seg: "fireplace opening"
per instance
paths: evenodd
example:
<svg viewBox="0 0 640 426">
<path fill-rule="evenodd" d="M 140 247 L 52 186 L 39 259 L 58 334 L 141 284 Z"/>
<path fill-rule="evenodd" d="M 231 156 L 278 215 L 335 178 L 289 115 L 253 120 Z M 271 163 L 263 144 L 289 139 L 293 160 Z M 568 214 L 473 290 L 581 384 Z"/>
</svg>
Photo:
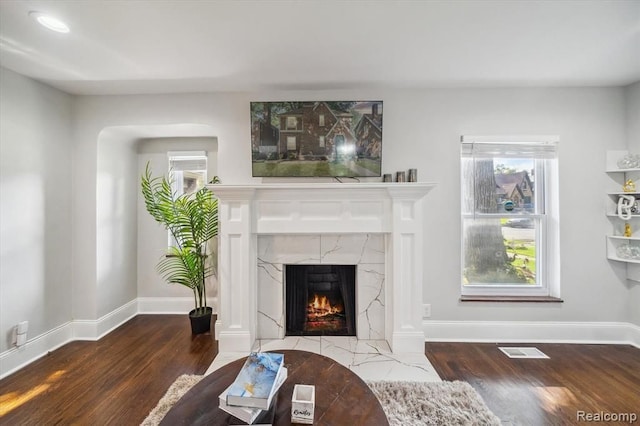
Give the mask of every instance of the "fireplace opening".
<svg viewBox="0 0 640 426">
<path fill-rule="evenodd" d="M 355 289 L 356 265 L 285 265 L 285 293 L 286 335 L 356 335 Z"/>
</svg>

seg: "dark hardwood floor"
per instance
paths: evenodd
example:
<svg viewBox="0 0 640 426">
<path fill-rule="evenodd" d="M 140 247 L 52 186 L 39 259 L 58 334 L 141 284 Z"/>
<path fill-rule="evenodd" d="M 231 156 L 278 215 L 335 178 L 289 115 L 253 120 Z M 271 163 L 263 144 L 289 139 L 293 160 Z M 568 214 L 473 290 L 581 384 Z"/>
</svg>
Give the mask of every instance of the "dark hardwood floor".
<svg viewBox="0 0 640 426">
<path fill-rule="evenodd" d="M 191 337 L 187 315 L 138 315 L 97 342 L 72 342 L 0 381 L 0 425 L 139 425 L 177 377 L 182 374 L 203 374 L 217 353 L 217 345 L 211 334 Z M 463 380 L 469 382 L 481 395 L 489 407 L 507 425 L 563 425 L 580 424 L 576 416 L 578 411 L 589 413 L 634 413 L 640 418 L 640 349 L 621 345 L 532 344 L 550 356 L 550 360 L 516 360 L 507 358 L 498 349 L 499 344 L 449 343 L 427 343 L 425 352 L 443 380 Z"/>
<path fill-rule="evenodd" d="M 560 425 L 589 424 L 587 414 L 597 415 L 601 413 L 627 413 L 636 415 L 635 424 L 640 424 L 640 349 L 624 345 L 523 344 L 451 343 L 430 343 L 425 344 L 427 356 L 443 380 L 463 380 L 471 384 L 483 398 L 488 407 L 507 425 Z M 497 346 L 535 346 L 551 358 L 549 359 L 510 359 L 499 350 Z M 599 424 L 629 424 L 629 420 L 621 422 L 603 422 Z M 578 417 L 580 411 L 585 413 L 582 417 Z"/>
<path fill-rule="evenodd" d="M 97 342 L 72 342 L 52 352 L 19 371 L 0 381 L 0 425 L 139 425 L 177 377 L 183 374 L 203 374 L 211 363 L 217 353 L 217 345 L 211 333 L 192 337 L 188 317 L 184 315 L 138 315 Z"/>
</svg>

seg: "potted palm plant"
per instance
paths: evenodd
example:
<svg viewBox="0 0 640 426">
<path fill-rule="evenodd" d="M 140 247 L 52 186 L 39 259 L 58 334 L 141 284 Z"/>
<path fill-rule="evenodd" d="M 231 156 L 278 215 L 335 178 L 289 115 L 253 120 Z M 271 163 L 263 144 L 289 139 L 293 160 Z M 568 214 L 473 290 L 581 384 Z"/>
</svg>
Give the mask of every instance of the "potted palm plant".
<svg viewBox="0 0 640 426">
<path fill-rule="evenodd" d="M 171 180 L 165 176 L 153 178 L 148 162 L 144 174 L 141 178 L 141 188 L 147 210 L 155 220 L 169 230 L 176 243 L 159 262 L 157 267 L 159 272 L 168 283 L 183 285 L 191 289 L 194 295 L 195 307 L 189 314 L 193 335 L 210 331 L 212 308 L 207 306 L 205 281 L 216 273 L 214 252 L 211 246 L 211 240 L 218 235 L 218 216 L 217 201 L 206 187 L 191 194 L 176 195 L 172 189 Z M 219 182 L 215 177 L 213 183 Z"/>
</svg>

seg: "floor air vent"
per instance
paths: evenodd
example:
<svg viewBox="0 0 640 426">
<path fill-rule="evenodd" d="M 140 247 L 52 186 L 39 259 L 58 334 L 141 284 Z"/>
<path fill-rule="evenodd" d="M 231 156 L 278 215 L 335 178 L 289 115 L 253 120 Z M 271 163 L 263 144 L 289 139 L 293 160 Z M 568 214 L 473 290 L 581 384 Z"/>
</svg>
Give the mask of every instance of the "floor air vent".
<svg viewBox="0 0 640 426">
<path fill-rule="evenodd" d="M 543 359 L 549 359 L 549 357 L 538 349 L 534 347 L 500 347 L 498 348 L 510 358 Z"/>
</svg>

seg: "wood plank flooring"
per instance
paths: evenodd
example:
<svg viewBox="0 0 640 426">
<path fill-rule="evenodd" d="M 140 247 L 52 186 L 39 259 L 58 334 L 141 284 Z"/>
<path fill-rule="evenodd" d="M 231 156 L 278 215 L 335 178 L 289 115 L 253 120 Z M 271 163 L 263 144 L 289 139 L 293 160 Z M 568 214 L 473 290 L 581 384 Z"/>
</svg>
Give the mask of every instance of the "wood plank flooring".
<svg viewBox="0 0 640 426">
<path fill-rule="evenodd" d="M 585 424 L 586 415 L 579 419 L 578 412 L 593 413 L 635 413 L 637 419 L 635 424 L 640 424 L 640 349 L 624 345 L 527 344 L 451 343 L 430 343 L 425 344 L 427 356 L 443 380 L 461 380 L 469 382 L 483 398 L 488 407 L 507 425 L 562 425 Z M 510 359 L 499 350 L 497 346 L 535 346 L 551 358 L 549 359 Z M 630 424 L 626 422 L 605 422 L 605 424 Z"/>
<path fill-rule="evenodd" d="M 97 342 L 74 342 L 64 346 L 8 377 L 0 381 L 0 425 L 139 425 L 177 377 L 182 374 L 203 374 L 217 353 L 217 345 L 211 334 L 191 337 L 187 315 L 139 315 Z M 640 349 L 621 345 L 533 344 L 552 358 L 548 360 L 516 360 L 507 358 L 497 348 L 498 344 L 450 343 L 426 343 L 425 352 L 443 380 L 465 380 L 478 391 L 492 411 L 502 419 L 505 425 L 564 425 L 579 424 L 576 417 L 578 409 L 587 413 L 636 413 L 640 418 Z"/>
<path fill-rule="evenodd" d="M 203 374 L 217 353 L 217 344 L 210 333 L 191 337 L 188 315 L 138 315 L 97 342 L 71 342 L 0 381 L 0 425 L 139 425 L 177 377 L 182 374 Z"/>
</svg>

